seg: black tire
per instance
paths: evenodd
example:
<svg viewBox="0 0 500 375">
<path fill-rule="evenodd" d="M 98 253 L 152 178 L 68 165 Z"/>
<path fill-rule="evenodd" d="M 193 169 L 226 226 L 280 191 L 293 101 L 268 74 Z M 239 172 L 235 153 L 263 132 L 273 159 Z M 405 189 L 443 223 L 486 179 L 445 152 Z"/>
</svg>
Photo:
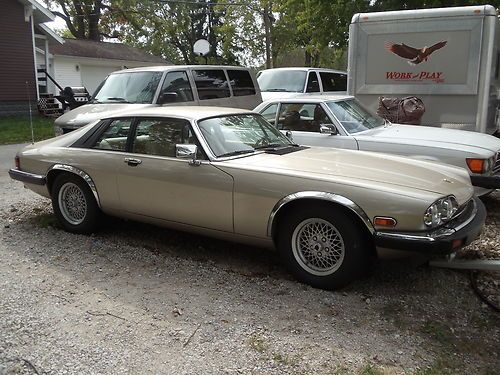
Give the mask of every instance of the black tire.
<svg viewBox="0 0 500 375">
<path fill-rule="evenodd" d="M 328 206 L 311 205 L 296 207 L 279 223 L 277 237 L 277 246 L 283 262 L 290 272 L 300 281 L 317 288 L 331 290 L 343 287 L 360 277 L 366 271 L 370 257 L 370 244 L 358 221 L 353 219 L 344 209 Z M 297 245 L 302 241 L 302 246 Z"/>
<path fill-rule="evenodd" d="M 65 230 L 70 232 L 83 234 L 93 232 L 96 228 L 99 222 L 101 216 L 101 212 L 98 206 L 92 191 L 86 182 L 79 177 L 71 174 L 63 173 L 56 177 L 52 189 L 52 204 L 55 215 Z"/>
</svg>

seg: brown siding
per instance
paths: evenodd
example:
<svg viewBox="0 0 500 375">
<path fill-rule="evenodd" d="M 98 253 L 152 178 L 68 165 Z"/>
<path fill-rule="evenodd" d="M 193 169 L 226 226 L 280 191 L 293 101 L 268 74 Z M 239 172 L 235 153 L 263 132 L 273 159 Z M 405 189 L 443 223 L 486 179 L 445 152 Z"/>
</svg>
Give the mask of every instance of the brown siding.
<svg viewBox="0 0 500 375">
<path fill-rule="evenodd" d="M 36 100 L 36 94 L 33 52 L 30 23 L 24 21 L 24 7 L 18 0 L 2 0 L 2 5 L 0 11 L 0 101 L 6 101 L 27 100 L 27 96 L 26 81 L 28 81 L 30 96 L 32 101 Z"/>
</svg>

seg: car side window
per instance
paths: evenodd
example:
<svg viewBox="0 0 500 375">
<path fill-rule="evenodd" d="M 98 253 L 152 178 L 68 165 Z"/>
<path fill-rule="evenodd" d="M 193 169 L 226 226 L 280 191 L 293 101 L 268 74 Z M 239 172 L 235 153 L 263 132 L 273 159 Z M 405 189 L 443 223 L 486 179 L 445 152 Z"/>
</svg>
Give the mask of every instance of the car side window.
<svg viewBox="0 0 500 375">
<path fill-rule="evenodd" d="M 202 100 L 230 97 L 229 84 L 226 78 L 224 71 L 221 69 L 211 69 L 209 70 L 194 70 L 192 71 L 195 81 L 196 86 L 198 93 L 199 99 Z"/>
<path fill-rule="evenodd" d="M 268 122 L 274 125 L 275 125 L 276 119 L 276 114 L 278 106 L 278 102 L 267 107 L 261 114 Z"/>
<path fill-rule="evenodd" d="M 197 144 L 196 138 L 191 129 L 189 121 L 181 119 L 167 118 L 161 118 L 157 119 L 151 118 L 146 119 L 140 119 L 137 124 L 132 146 L 132 152 L 136 153 L 169 157 L 176 158 L 176 144 Z"/>
<path fill-rule="evenodd" d="M 309 103 L 290 103 L 288 104 L 282 104 L 279 116 L 278 125 L 278 129 L 297 131 L 316 132 L 320 132 L 320 125 L 332 124 L 332 122 L 321 105 Z"/>
<path fill-rule="evenodd" d="M 193 101 L 193 95 L 190 84 L 188 78 L 187 73 L 183 71 L 175 71 L 173 72 L 169 72 L 167 73 L 163 83 L 160 95 L 170 95 L 172 98 L 167 102 L 184 102 Z"/>
<path fill-rule="evenodd" d="M 234 70 L 228 69 L 227 72 L 230 82 L 233 93 L 234 96 L 238 96 L 255 95 L 256 93 L 255 87 L 249 72 L 245 70 Z"/>
<path fill-rule="evenodd" d="M 319 72 L 323 87 L 323 91 L 347 91 L 347 75 L 339 73 Z"/>
<path fill-rule="evenodd" d="M 95 143 L 92 148 L 109 150 L 120 151 L 126 151 L 127 139 L 130 131 L 131 119 L 116 119 L 111 122 L 103 133 L 99 137 Z"/>
<path fill-rule="evenodd" d="M 316 72 L 310 72 L 308 78 L 306 89 L 307 94 L 308 93 L 313 92 L 319 92 L 320 90 L 318 77 Z"/>
</svg>

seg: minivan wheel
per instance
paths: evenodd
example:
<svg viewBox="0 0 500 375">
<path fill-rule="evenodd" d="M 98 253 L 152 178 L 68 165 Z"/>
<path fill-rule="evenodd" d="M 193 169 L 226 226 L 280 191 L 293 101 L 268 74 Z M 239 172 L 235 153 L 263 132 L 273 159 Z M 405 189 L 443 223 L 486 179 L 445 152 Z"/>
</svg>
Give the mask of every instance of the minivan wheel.
<svg viewBox="0 0 500 375">
<path fill-rule="evenodd" d="M 97 225 L 100 215 L 100 211 L 92 192 L 88 185 L 80 178 L 76 176 L 68 174 L 62 174 L 57 176 L 52 189 L 52 203 L 54 212 L 61 225 L 68 231 L 76 233 L 89 233 L 93 231 Z"/>
<path fill-rule="evenodd" d="M 369 254 L 364 234 L 356 221 L 342 210 L 331 207 L 311 206 L 313 207 L 301 207 L 288 215 L 285 222 L 278 226 L 277 246 L 284 263 L 292 274 L 299 280 L 314 287 L 331 290 L 343 287 L 357 278 L 365 271 L 369 258 Z"/>
</svg>

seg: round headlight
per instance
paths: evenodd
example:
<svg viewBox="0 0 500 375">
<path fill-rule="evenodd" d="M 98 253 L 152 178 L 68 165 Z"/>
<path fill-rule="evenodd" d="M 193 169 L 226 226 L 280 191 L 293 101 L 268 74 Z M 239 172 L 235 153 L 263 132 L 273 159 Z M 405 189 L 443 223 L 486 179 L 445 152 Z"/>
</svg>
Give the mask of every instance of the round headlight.
<svg viewBox="0 0 500 375">
<path fill-rule="evenodd" d="M 427 210 L 424 215 L 424 224 L 430 227 L 434 227 L 440 225 L 448 220 L 452 219 L 458 209 L 458 202 L 454 196 L 448 196 L 438 200 L 431 205 Z"/>
</svg>

